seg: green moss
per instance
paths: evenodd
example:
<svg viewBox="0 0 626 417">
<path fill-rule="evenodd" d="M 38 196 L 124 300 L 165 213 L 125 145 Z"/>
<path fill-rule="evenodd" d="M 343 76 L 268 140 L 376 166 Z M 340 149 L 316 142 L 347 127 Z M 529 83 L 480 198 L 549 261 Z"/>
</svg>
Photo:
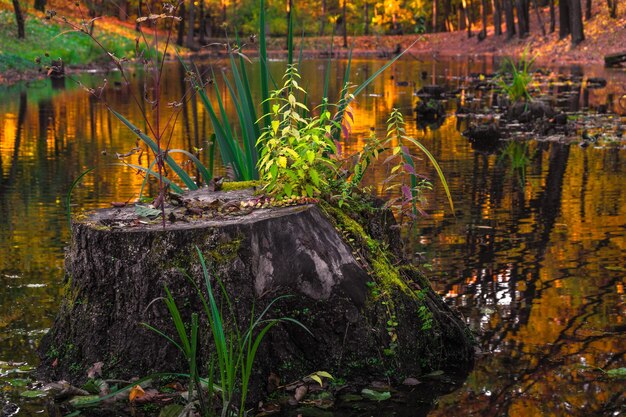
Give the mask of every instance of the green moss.
<svg viewBox="0 0 626 417">
<path fill-rule="evenodd" d="M 249 180 L 251 181 L 223 182 L 222 189 L 224 191 L 228 191 L 239 190 L 249 188 L 259 187 L 261 184 L 261 182 L 256 180 Z"/>
<path fill-rule="evenodd" d="M 383 246 L 369 235 L 360 224 L 341 209 L 334 207 L 327 203 L 322 202 L 320 205 L 335 221 L 338 228 L 343 231 L 348 233 L 351 237 L 357 241 L 358 246 L 357 250 L 363 251 L 373 270 L 373 276 L 377 284 L 381 286 L 383 291 L 391 291 L 395 289 L 399 289 L 406 294 L 413 296 L 413 291 L 404 280 L 400 271 L 389 259 L 394 257 L 387 252 Z"/>
<path fill-rule="evenodd" d="M 224 264 L 232 262 L 238 255 L 238 252 L 241 246 L 243 239 L 242 237 L 238 237 L 230 241 L 218 244 L 218 245 L 215 249 L 208 251 L 207 255 L 211 259 L 218 264 Z"/>
</svg>

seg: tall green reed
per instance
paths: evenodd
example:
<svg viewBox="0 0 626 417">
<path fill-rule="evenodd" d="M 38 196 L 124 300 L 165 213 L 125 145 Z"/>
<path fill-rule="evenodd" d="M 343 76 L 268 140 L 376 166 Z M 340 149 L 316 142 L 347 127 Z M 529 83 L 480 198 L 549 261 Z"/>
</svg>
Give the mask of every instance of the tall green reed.
<svg viewBox="0 0 626 417">
<path fill-rule="evenodd" d="M 266 318 L 267 314 L 275 303 L 290 296 L 280 296 L 272 300 L 256 318 L 253 305 L 249 321 L 245 327 L 237 323 L 235 310 L 223 284 L 219 279 L 215 278 L 221 290 L 223 303 L 219 303 L 211 279 L 211 275 L 205 259 L 200 249 L 195 246 L 201 266 L 204 290 L 186 273 L 182 271 L 189 282 L 194 288 L 201 302 L 205 318 L 213 341 L 214 355 L 210 358 L 207 368 L 208 378 L 201 378 L 198 363 L 198 341 L 202 330 L 199 325 L 199 316 L 195 311 L 191 315 L 191 323 L 186 325 L 172 294 L 166 286 L 164 299 L 178 336 L 178 341 L 161 331 L 147 324 L 145 326 L 163 337 L 181 351 L 187 362 L 189 370 L 189 400 L 195 393 L 201 413 L 205 416 L 213 415 L 212 398 L 215 393 L 221 398 L 221 416 L 234 415 L 243 416 L 247 414 L 245 408 L 255 360 L 260 344 L 271 329 L 278 324 L 288 322 L 302 327 L 305 331 L 310 332 L 302 323 L 290 317 Z M 226 311 L 230 314 L 227 321 L 222 311 Z M 208 387 L 208 397 L 203 392 L 204 386 Z"/>
<path fill-rule="evenodd" d="M 265 25 L 266 19 L 265 0 L 260 0 L 259 5 L 259 22 L 258 63 L 260 76 L 262 116 L 258 117 L 254 103 L 253 95 L 245 64 L 246 59 L 241 51 L 243 47 L 238 37 L 233 45 L 227 45 L 230 61 L 231 82 L 225 73 L 222 78 L 227 87 L 231 101 L 236 111 L 241 138 L 237 137 L 237 132 L 231 128 L 224 104 L 225 99 L 217 86 L 213 83 L 216 105 L 212 103 L 206 91 L 207 83 L 199 76 L 194 77 L 194 87 L 210 117 L 222 157 L 224 165 L 231 166 L 237 180 L 253 180 L 259 178 L 258 165 L 259 155 L 265 144 L 260 140 L 262 132 L 270 128 L 271 101 L 270 82 L 274 84 L 274 88 L 278 88 L 270 74 L 266 40 L 267 35 Z M 350 103 L 375 79 L 413 46 L 416 41 L 405 50 L 388 61 L 365 81 L 350 92 L 350 79 L 352 55 L 350 51 L 341 89 L 333 119 L 340 125 L 343 121 Z M 325 73 L 323 98 L 319 101 L 324 104 L 320 111 L 324 114 L 330 101 L 328 95 L 330 75 L 330 62 L 333 50 L 331 45 L 331 51 Z M 294 58 L 294 32 L 291 12 L 288 32 L 287 66 L 292 65 Z M 340 141 L 342 129 L 336 128 L 332 133 L 334 139 Z M 302 59 L 302 50 L 300 50 L 299 63 Z"/>
</svg>

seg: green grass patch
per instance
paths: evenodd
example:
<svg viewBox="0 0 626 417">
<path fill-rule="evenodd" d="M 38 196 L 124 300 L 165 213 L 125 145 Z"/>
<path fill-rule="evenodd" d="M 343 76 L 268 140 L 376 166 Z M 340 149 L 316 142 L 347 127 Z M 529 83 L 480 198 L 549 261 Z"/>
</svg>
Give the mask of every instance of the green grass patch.
<svg viewBox="0 0 626 417">
<path fill-rule="evenodd" d="M 17 31 L 14 14 L 9 10 L 0 11 L 0 72 L 12 70 L 17 71 L 35 70 L 37 66 L 34 60 L 38 57 L 42 57 L 47 53 L 51 59 L 61 58 L 66 65 L 85 65 L 95 63 L 109 62 L 109 58 L 86 34 L 74 32 L 64 33 L 68 28 L 35 15 L 27 14 L 26 19 L 26 39 L 17 39 Z M 119 57 L 132 53 L 135 47 L 134 38 L 108 31 L 106 27 L 99 26 L 97 21 L 94 34 L 107 50 Z"/>
</svg>

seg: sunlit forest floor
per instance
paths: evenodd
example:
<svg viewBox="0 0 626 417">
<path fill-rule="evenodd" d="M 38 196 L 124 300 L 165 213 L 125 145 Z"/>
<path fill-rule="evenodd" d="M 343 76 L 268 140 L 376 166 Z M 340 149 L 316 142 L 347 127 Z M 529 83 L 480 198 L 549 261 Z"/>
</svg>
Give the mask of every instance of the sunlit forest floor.
<svg viewBox="0 0 626 417">
<path fill-rule="evenodd" d="M 530 35 L 521 40 L 517 37 L 507 41 L 506 34 L 495 36 L 493 26 L 488 28 L 486 40 L 478 41 L 479 27 L 473 27 L 471 38 L 463 31 L 418 35 L 390 36 L 381 35 L 363 36 L 348 36 L 346 49 L 342 35 L 335 36 L 333 51 L 336 57 L 346 56 L 351 49 L 354 56 L 390 58 L 396 52 L 413 45 L 409 53 L 415 55 L 481 55 L 490 54 L 506 56 L 517 56 L 527 49 L 530 55 L 536 56 L 539 64 L 602 63 L 606 54 L 626 51 L 626 9 L 618 10 L 618 18 L 610 19 L 605 2 L 595 2 L 591 19 L 584 22 L 585 41 L 573 49 L 569 39 L 558 39 L 558 18 L 555 32 L 549 33 L 550 16 L 548 7 L 540 10 L 546 35 L 543 35 L 536 13 L 532 9 Z M 0 85 L 41 76 L 34 59 L 47 53 L 52 57 L 61 57 L 69 68 L 77 69 L 106 67 L 109 59 L 83 34 L 60 34 L 67 29 L 44 19 L 44 14 L 28 8 L 26 20 L 26 40 L 17 40 L 14 16 L 7 0 L 0 0 Z M 116 56 L 132 55 L 135 48 L 134 22 L 122 22 L 114 18 L 105 17 L 96 21 L 96 36 L 111 47 Z M 330 50 L 330 37 L 305 37 L 295 39 L 295 48 L 300 49 L 301 42 L 304 55 L 308 57 L 327 56 Z M 197 42 L 192 53 L 183 48 L 182 54 L 214 55 L 225 50 L 214 43 L 224 43 L 224 39 L 206 39 L 203 45 Z M 271 55 L 280 56 L 285 54 L 286 42 L 284 37 L 272 37 L 267 41 Z M 254 56 L 257 46 L 250 39 L 244 47 L 244 53 Z"/>
<path fill-rule="evenodd" d="M 605 2 L 594 2 L 591 19 L 584 22 L 585 41 L 573 49 L 569 38 L 559 40 L 558 14 L 557 10 L 555 33 L 549 33 L 550 17 L 548 8 L 541 9 L 541 17 L 547 35 L 543 35 L 535 12 L 531 11 L 531 26 L 530 35 L 522 39 L 515 37 L 507 42 L 506 35 L 494 36 L 494 26 L 489 26 L 486 39 L 478 41 L 479 27 L 472 27 L 473 36 L 469 39 L 466 31 L 460 31 L 418 35 L 394 36 L 361 36 L 348 38 L 348 47 L 352 46 L 354 55 L 388 56 L 396 50 L 399 44 L 403 50 L 417 40 L 409 53 L 418 54 L 446 55 L 491 54 L 505 56 L 520 56 L 528 47 L 528 53 L 537 56 L 538 63 L 547 64 L 568 64 L 577 63 L 584 64 L 603 63 L 605 54 L 626 52 L 626 10 L 619 11 L 616 19 L 610 18 Z M 329 50 L 330 38 L 304 38 L 304 50 L 314 54 Z M 334 38 L 335 51 L 341 54 L 344 38 L 338 36 Z M 285 43 L 283 39 L 273 39 L 270 43 L 275 49 L 283 48 Z M 505 28 L 504 22 L 502 26 L 503 32 Z M 300 39 L 295 41 L 298 46 Z"/>
</svg>

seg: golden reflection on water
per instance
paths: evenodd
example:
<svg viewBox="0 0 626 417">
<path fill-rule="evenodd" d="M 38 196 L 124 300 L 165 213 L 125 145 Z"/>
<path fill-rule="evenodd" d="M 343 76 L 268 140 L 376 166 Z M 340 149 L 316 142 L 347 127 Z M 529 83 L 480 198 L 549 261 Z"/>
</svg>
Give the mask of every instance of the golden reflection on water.
<svg viewBox="0 0 626 417">
<path fill-rule="evenodd" d="M 528 416 L 591 415 L 625 389 L 623 382 L 608 380 L 588 366 L 610 369 L 625 365 L 624 300 L 626 233 L 626 172 L 623 149 L 598 149 L 531 142 L 525 152 L 524 177 L 502 156 L 474 151 L 470 143 L 459 134 L 467 125 L 451 114 L 438 126 L 418 123 L 412 113 L 415 89 L 434 80 L 456 89 L 470 72 L 489 73 L 496 68 L 492 61 L 450 60 L 436 63 L 408 58 L 377 79 L 353 104 L 355 121 L 345 152 L 358 151 L 371 129 L 383 135 L 390 109 L 399 106 L 407 116 L 407 132 L 426 145 L 441 163 L 458 209 L 452 217 L 433 168 L 421 160 L 419 170 L 434 181 L 437 191 L 429 196 L 425 208 L 430 216 L 419 221 L 418 230 L 407 235 L 411 253 L 419 252 L 414 261 L 425 265 L 436 289 L 462 311 L 484 349 L 464 386 L 455 393 L 442 397 L 432 415 Z M 64 197 L 71 183 L 84 169 L 96 167 L 73 192 L 74 211 L 108 206 L 111 202 L 137 199 L 143 177 L 130 168 L 117 166 L 116 153 L 124 153 L 135 146 L 136 139 L 104 106 L 66 80 L 66 88 L 56 89 L 47 82 L 1 90 L 0 114 L 0 283 L 5 289 L 0 296 L 0 321 L 1 359 L 35 361 L 34 348 L 42 330 L 51 325 L 61 296 L 63 247 L 68 238 Z M 211 131 L 209 120 L 198 100 L 186 104 L 172 134 L 171 148 L 206 148 Z M 125 87 L 114 85 L 119 75 L 107 74 L 111 88 L 106 100 L 146 132 L 147 128 Z M 311 61 L 302 68 L 302 83 L 306 89 L 321 91 L 325 61 Z M 179 100 L 185 87 L 179 67 L 171 66 L 164 88 L 168 101 Z M 378 195 L 386 195 L 382 182 L 388 174 L 386 167 L 378 164 L 365 181 Z M 353 75 L 361 81 L 369 77 L 383 62 L 354 60 Z M 592 106 L 606 103 L 608 97 L 596 89 L 578 99 Z M 333 97 L 337 92 L 345 62 L 332 62 Z M 103 76 L 81 77 L 86 86 L 97 86 Z M 616 94 L 620 84 L 610 78 L 609 94 Z M 141 162 L 146 167 L 152 156 L 144 151 Z M 227 112 L 234 115 L 233 103 L 226 101 Z M 140 71 L 132 78 L 141 86 Z M 135 154 L 127 162 L 139 163 Z"/>
</svg>

